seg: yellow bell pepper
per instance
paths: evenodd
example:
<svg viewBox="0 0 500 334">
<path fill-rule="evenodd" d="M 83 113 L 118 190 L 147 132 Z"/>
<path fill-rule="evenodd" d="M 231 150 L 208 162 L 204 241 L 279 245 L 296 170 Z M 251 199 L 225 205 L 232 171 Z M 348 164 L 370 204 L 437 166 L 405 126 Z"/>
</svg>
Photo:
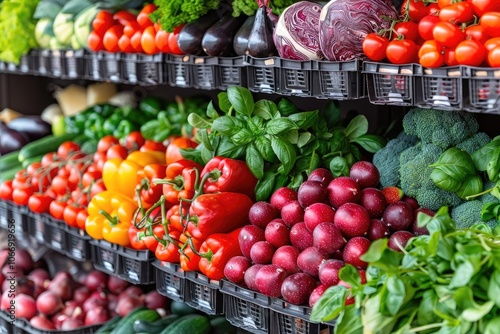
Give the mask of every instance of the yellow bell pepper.
<svg viewBox="0 0 500 334">
<path fill-rule="evenodd" d="M 129 240 L 128 233 L 130 226 L 133 222 L 134 214 L 138 206 L 136 202 L 126 196 L 116 192 L 107 190 L 95 195 L 92 199 L 88 206 L 88 217 L 85 226 L 86 232 L 93 238 L 98 240 L 103 239 L 113 243 L 121 245 L 126 247 L 130 245 Z"/>
<path fill-rule="evenodd" d="M 106 188 L 108 190 L 120 193 L 130 198 L 134 198 L 138 175 L 141 175 L 140 172 L 146 165 L 157 163 L 161 163 L 161 159 L 159 155 L 148 152 L 134 151 L 129 154 L 126 159 L 114 158 L 105 162 L 103 169 L 103 181 Z"/>
</svg>

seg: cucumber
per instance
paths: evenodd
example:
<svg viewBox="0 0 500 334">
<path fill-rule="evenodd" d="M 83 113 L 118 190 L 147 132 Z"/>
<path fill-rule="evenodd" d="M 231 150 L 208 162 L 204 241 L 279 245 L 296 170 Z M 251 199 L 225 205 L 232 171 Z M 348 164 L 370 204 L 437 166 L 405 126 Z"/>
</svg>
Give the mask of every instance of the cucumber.
<svg viewBox="0 0 500 334">
<path fill-rule="evenodd" d="M 19 151 L 15 151 L 4 155 L 0 156 L 0 171 L 7 170 L 12 168 L 20 164 L 19 160 L 18 159 Z"/>
<path fill-rule="evenodd" d="M 50 135 L 29 143 L 24 146 L 19 152 L 19 161 L 22 162 L 27 159 L 37 156 L 46 154 L 47 153 L 57 151 L 58 147 L 64 142 L 73 140 L 78 134 L 65 134 L 60 136 L 56 136 Z"/>
<path fill-rule="evenodd" d="M 237 328 L 230 323 L 229 322 L 224 316 L 219 316 L 210 320 L 210 325 L 212 329 L 210 333 L 211 334 L 236 334 L 237 330 Z"/>
<path fill-rule="evenodd" d="M 2 170 L 0 173 L 0 183 L 1 183 L 7 180 L 13 180 L 15 175 L 18 171 L 22 170 L 22 166 L 20 165 L 17 166 L 7 170 Z"/>
<path fill-rule="evenodd" d="M 132 311 L 120 321 L 116 327 L 112 330 L 111 334 L 133 334 L 135 333 L 134 329 L 134 325 L 135 321 L 140 319 L 152 322 L 158 320 L 160 316 L 157 311 L 148 309 L 144 307 L 139 307 Z"/>
<path fill-rule="evenodd" d="M 42 160 L 43 156 L 42 154 L 41 156 L 37 156 L 26 159 L 22 162 L 22 166 L 23 168 L 27 168 L 31 163 L 36 162 L 40 162 Z"/>
<path fill-rule="evenodd" d="M 106 334 L 111 332 L 118 324 L 122 318 L 121 316 L 116 316 L 108 321 L 94 333 L 97 334 Z"/>
<path fill-rule="evenodd" d="M 207 317 L 202 315 L 194 314 L 186 315 L 175 321 L 163 330 L 160 334 L 207 334 L 211 331 L 210 323 Z"/>
<path fill-rule="evenodd" d="M 191 307 L 185 303 L 177 301 L 172 301 L 170 306 L 170 310 L 172 314 L 175 314 L 179 316 L 191 315 L 192 314 L 197 313 L 197 310 Z"/>
<path fill-rule="evenodd" d="M 134 323 L 134 330 L 137 332 L 158 333 L 160 332 L 173 322 L 179 318 L 179 315 L 171 314 L 154 322 L 150 322 L 142 319 L 136 320 Z"/>
</svg>

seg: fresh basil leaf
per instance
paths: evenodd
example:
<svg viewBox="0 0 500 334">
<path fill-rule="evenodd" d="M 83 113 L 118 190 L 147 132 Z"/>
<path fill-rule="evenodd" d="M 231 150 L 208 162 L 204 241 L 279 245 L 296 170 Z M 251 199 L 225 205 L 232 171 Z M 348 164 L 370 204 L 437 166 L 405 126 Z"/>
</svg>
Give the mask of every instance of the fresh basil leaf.
<svg viewBox="0 0 500 334">
<path fill-rule="evenodd" d="M 431 179 L 437 187 L 443 190 L 451 192 L 455 192 L 459 190 L 462 185 L 462 182 L 456 180 L 446 173 L 439 168 L 435 168 L 431 173 L 430 177 Z"/>
<path fill-rule="evenodd" d="M 381 238 L 383 239 L 378 239 L 372 242 L 367 252 L 363 254 L 360 258 L 362 261 L 369 262 L 376 262 L 381 260 L 384 254 L 384 253 L 388 248 L 388 239 L 386 238 Z"/>
<path fill-rule="evenodd" d="M 275 180 L 274 184 L 273 193 L 279 188 L 286 186 L 289 182 L 290 181 L 290 177 L 289 175 L 277 174 Z"/>
<path fill-rule="evenodd" d="M 380 293 L 366 300 L 364 303 L 362 311 L 362 319 L 364 332 L 371 333 L 381 333 L 388 334 L 393 332 L 393 329 L 398 319 L 397 317 L 390 316 L 384 315 L 381 311 L 385 305 L 381 293 Z"/>
<path fill-rule="evenodd" d="M 308 144 L 313 138 L 312 134 L 309 132 L 304 132 L 299 134 L 297 144 L 298 147 L 301 148 Z"/>
<path fill-rule="evenodd" d="M 222 92 L 218 94 L 218 103 L 220 110 L 221 110 L 225 113 L 227 113 L 229 112 L 231 108 L 231 104 L 228 97 L 228 93 L 226 92 Z"/>
<path fill-rule="evenodd" d="M 219 117 L 219 115 L 215 108 L 214 109 L 213 103 L 214 102 L 210 101 L 207 107 L 206 114 L 209 118 L 213 120 Z"/>
<path fill-rule="evenodd" d="M 235 159 L 238 159 L 243 157 L 244 156 L 246 147 L 244 146 L 240 146 L 236 145 L 232 142 L 230 138 L 224 137 L 221 140 L 217 149 L 217 155 L 224 157 Z"/>
<path fill-rule="evenodd" d="M 206 119 L 195 113 L 191 113 L 188 117 L 188 123 L 195 128 L 202 129 L 207 129 L 211 128 L 212 124 Z"/>
<path fill-rule="evenodd" d="M 278 108 L 275 103 L 269 100 L 264 100 L 264 99 L 256 102 L 254 108 L 253 115 L 262 117 L 262 119 L 266 120 L 270 120 L 279 117 L 279 113 Z"/>
<path fill-rule="evenodd" d="M 349 149 L 350 145 L 349 140 L 341 130 L 337 130 L 332 133 L 332 136 L 330 140 L 330 152 L 335 153 L 345 153 L 349 152 Z"/>
<path fill-rule="evenodd" d="M 326 122 L 328 129 L 332 129 L 337 126 L 340 125 L 341 121 L 341 111 L 339 107 L 338 103 L 332 100 L 329 100 L 322 112 L 320 114 L 320 118 L 323 118 Z"/>
<path fill-rule="evenodd" d="M 239 120 L 233 117 L 229 116 L 221 116 L 214 120 L 211 126 L 212 130 L 220 133 L 226 136 L 231 136 L 235 134 L 244 128 L 244 124 Z"/>
<path fill-rule="evenodd" d="M 316 111 L 301 112 L 294 114 L 290 115 L 288 118 L 292 121 L 301 129 L 305 130 L 309 129 L 312 125 L 318 122 L 318 116 L 319 110 L 314 110 Z"/>
<path fill-rule="evenodd" d="M 214 156 L 215 152 L 214 151 L 209 149 L 202 144 L 204 143 L 202 143 L 197 146 L 200 146 L 201 144 L 201 148 L 196 147 L 201 151 L 201 157 L 204 162 L 204 164 L 208 163 Z"/>
<path fill-rule="evenodd" d="M 201 129 L 197 131 L 197 137 L 199 138 L 200 142 L 204 144 L 205 147 L 209 150 L 214 151 L 214 149 L 210 140 L 210 138 L 206 129 Z"/>
<path fill-rule="evenodd" d="M 301 171 L 306 172 L 306 174 L 310 174 L 313 170 L 321 166 L 321 159 L 317 153 L 313 151 L 312 154 L 305 156 L 303 155 L 298 158 L 295 165 L 295 169 Z"/>
<path fill-rule="evenodd" d="M 198 164 L 203 165 L 205 164 L 201 156 L 201 151 L 197 149 L 190 148 L 186 148 L 186 149 L 181 148 L 180 151 L 180 152 L 184 159 L 188 159 L 198 163 Z"/>
<path fill-rule="evenodd" d="M 429 165 L 429 167 L 439 168 L 441 170 L 457 181 L 463 180 L 469 175 L 475 175 L 476 171 L 474 163 L 470 155 L 466 152 L 455 147 L 453 147 L 448 149 L 441 155 L 436 163 Z"/>
<path fill-rule="evenodd" d="M 256 200 L 259 201 L 265 201 L 269 199 L 272 193 L 276 176 L 276 173 L 272 172 L 265 172 L 263 176 L 257 183 L 255 190 Z"/>
<path fill-rule="evenodd" d="M 361 159 L 361 153 L 359 149 L 356 145 L 352 144 L 350 144 L 349 147 L 350 153 L 352 156 L 352 160 L 351 162 L 347 156 L 346 155 L 346 159 L 351 167 L 355 162 L 362 160 Z"/>
<path fill-rule="evenodd" d="M 433 310 L 438 300 L 436 293 L 432 290 L 426 290 L 422 296 L 422 300 L 420 303 L 417 315 L 417 321 L 420 326 L 432 323 L 438 322 L 438 317 L 434 314 Z"/>
<path fill-rule="evenodd" d="M 468 196 L 474 195 L 479 193 L 482 192 L 483 188 L 483 184 L 482 179 L 479 175 L 471 175 L 467 177 L 466 177 L 463 182 L 460 188 L 456 193 L 460 198 L 464 199 Z"/>
<path fill-rule="evenodd" d="M 154 137 L 157 131 L 160 126 L 160 122 L 157 120 L 152 120 L 143 124 L 140 129 L 142 136 L 146 139 L 152 140 Z"/>
<path fill-rule="evenodd" d="M 497 182 L 499 180 L 500 166 L 500 150 L 495 150 L 493 152 L 491 160 L 489 162 L 486 167 L 486 170 L 489 180 L 493 182 Z"/>
<path fill-rule="evenodd" d="M 338 156 L 333 158 L 330 162 L 329 167 L 330 170 L 334 176 L 335 177 L 344 176 L 348 176 L 350 172 L 350 170 L 349 166 L 347 162 L 343 157 Z"/>
<path fill-rule="evenodd" d="M 271 140 L 264 136 L 258 136 L 255 141 L 256 147 L 265 160 L 269 162 L 274 162 L 272 163 L 278 162 L 278 159 L 271 146 Z"/>
<path fill-rule="evenodd" d="M 364 149 L 368 152 L 372 153 L 376 153 L 376 152 L 384 147 L 386 143 L 384 139 L 381 137 L 376 135 L 366 134 L 352 140 L 350 141 L 352 142 L 358 144 Z"/>
<path fill-rule="evenodd" d="M 368 131 L 368 122 L 367 118 L 363 115 L 357 115 L 357 116 L 353 118 L 344 131 L 345 135 L 349 140 L 353 140 L 361 136 L 366 134 Z"/>
<path fill-rule="evenodd" d="M 294 147 L 290 143 L 286 141 L 281 138 L 275 136 L 271 136 L 271 146 L 274 152 L 282 164 L 283 170 L 283 174 L 288 174 L 293 167 L 296 161 L 296 153 Z"/>
<path fill-rule="evenodd" d="M 301 186 L 304 181 L 304 177 L 301 172 L 297 174 L 293 175 L 288 187 L 293 189 L 296 190 Z"/>
<path fill-rule="evenodd" d="M 269 121 L 266 125 L 266 131 L 268 134 L 275 135 L 279 135 L 283 133 L 291 130 L 298 129 L 298 127 L 294 122 L 287 118 L 277 118 Z"/>
<path fill-rule="evenodd" d="M 385 285 L 387 288 L 388 294 L 386 302 L 386 307 L 388 312 L 393 316 L 397 315 L 403 305 L 405 299 L 406 291 L 405 286 L 401 278 L 391 275 L 387 279 Z"/>
<path fill-rule="evenodd" d="M 495 151 L 500 151 L 500 138 L 493 140 L 472 154 L 472 158 L 476 167 L 480 171 L 486 171 L 487 164 L 490 162 Z"/>
<path fill-rule="evenodd" d="M 264 134 L 264 131 L 265 127 L 263 118 L 259 116 L 253 116 L 251 120 L 247 123 L 248 127 L 253 134 L 257 136 Z"/>
<path fill-rule="evenodd" d="M 353 266 L 349 264 L 347 264 L 342 268 L 340 269 L 339 274 L 339 278 L 343 281 L 349 284 L 352 288 L 357 288 L 358 290 L 361 286 L 361 277 L 358 270 Z"/>
<path fill-rule="evenodd" d="M 171 129 L 167 128 L 160 128 L 159 131 L 158 129 L 152 139 L 157 142 L 162 142 L 167 139 L 170 135 L 171 133 Z"/>
<path fill-rule="evenodd" d="M 353 305 L 349 305 L 341 312 L 336 322 L 335 327 L 335 334 L 363 334 L 363 325 L 362 320 L 361 311 Z"/>
<path fill-rule="evenodd" d="M 247 165 L 252 173 L 257 179 L 261 179 L 263 177 L 264 173 L 264 160 L 262 156 L 258 150 L 257 149 L 254 143 L 253 143 L 247 146 L 245 160 L 247 164 Z"/>
<path fill-rule="evenodd" d="M 254 109 L 254 100 L 251 92 L 247 88 L 236 86 L 231 86 L 227 88 L 227 94 L 229 101 L 236 111 L 237 112 L 243 115 L 251 116 Z"/>
<path fill-rule="evenodd" d="M 251 131 L 245 128 L 243 128 L 231 137 L 232 140 L 234 144 L 238 145 L 238 146 L 247 144 L 253 141 L 254 137 Z"/>
<path fill-rule="evenodd" d="M 496 219 L 498 218 L 494 211 L 496 208 L 500 208 L 500 203 L 496 203 L 492 202 L 490 203 L 488 203 L 484 204 L 481 210 L 481 220 L 486 221 L 490 220 L 491 219 Z"/>
<path fill-rule="evenodd" d="M 347 295 L 347 289 L 343 286 L 337 285 L 335 286 L 329 287 L 317 301 L 314 305 L 310 317 L 311 320 L 317 322 L 323 322 L 332 320 L 339 316 L 345 306 L 345 302 Z"/>
<path fill-rule="evenodd" d="M 490 277 L 489 280 L 488 292 L 488 296 L 490 300 L 494 301 L 497 307 L 500 307 L 500 272 L 497 268 Z"/>
<path fill-rule="evenodd" d="M 288 115 L 294 114 L 299 112 L 299 110 L 292 102 L 285 98 L 283 98 L 279 101 L 278 105 L 278 109 L 281 114 L 281 115 L 286 116 L 290 116 Z"/>
<path fill-rule="evenodd" d="M 455 273 L 454 271 L 453 277 L 450 283 L 450 288 L 455 288 L 464 286 L 468 284 L 472 278 L 475 273 L 475 271 L 474 267 L 471 262 L 466 260 L 455 268 Z"/>
<path fill-rule="evenodd" d="M 281 135 L 282 138 L 287 141 L 294 145 L 297 145 L 299 137 L 299 135 L 298 130 L 294 129 L 294 130 L 289 131 L 282 134 Z"/>
<path fill-rule="evenodd" d="M 481 305 L 476 305 L 475 307 L 466 309 L 462 312 L 462 318 L 467 321 L 472 322 L 476 322 L 480 320 L 487 315 L 488 315 L 495 304 L 494 302 L 490 300 Z"/>
</svg>

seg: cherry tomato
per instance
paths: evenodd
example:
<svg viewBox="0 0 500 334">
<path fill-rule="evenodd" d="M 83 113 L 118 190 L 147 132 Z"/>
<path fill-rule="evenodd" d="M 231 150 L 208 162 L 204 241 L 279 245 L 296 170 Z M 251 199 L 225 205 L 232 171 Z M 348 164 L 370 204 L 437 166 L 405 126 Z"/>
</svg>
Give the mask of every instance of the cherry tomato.
<svg viewBox="0 0 500 334">
<path fill-rule="evenodd" d="M 91 31 L 93 32 L 90 32 L 87 39 L 87 43 L 89 48 L 94 51 L 100 51 L 104 49 L 103 41 L 101 36 L 99 36 L 95 31 Z"/>
<path fill-rule="evenodd" d="M 419 62 L 422 66 L 432 68 L 439 67 L 444 64 L 444 56 L 443 47 L 438 43 L 434 40 L 429 40 L 422 45 L 419 50 Z"/>
<path fill-rule="evenodd" d="M 52 152 L 48 153 L 44 154 L 41 161 L 42 166 L 46 167 L 49 166 L 58 158 L 56 152 Z"/>
<path fill-rule="evenodd" d="M 414 41 L 407 39 L 401 40 L 394 40 L 390 41 L 386 49 L 387 57 L 390 62 L 394 64 L 404 64 L 409 63 L 416 62 L 418 58 L 418 47 Z"/>
<path fill-rule="evenodd" d="M 150 151 L 154 151 L 165 152 L 166 150 L 166 146 L 159 142 L 154 141 L 150 140 L 146 140 L 139 150 L 145 152 Z"/>
<path fill-rule="evenodd" d="M 141 30 L 141 29 L 139 25 L 136 21 L 130 21 L 125 25 L 123 30 L 123 34 L 129 37 L 132 37 L 136 32 Z"/>
<path fill-rule="evenodd" d="M 437 10 L 438 7 L 437 4 L 432 4 L 426 5 L 423 1 L 419 0 L 405 0 L 401 7 L 401 14 L 404 15 L 407 13 L 412 21 L 419 22 L 424 16 L 428 15 Z"/>
<path fill-rule="evenodd" d="M 113 18 L 113 16 L 109 11 L 105 10 L 100 10 L 97 14 L 92 22 L 92 27 L 94 32 L 99 36 L 103 36 L 106 31 L 112 26 L 116 23 L 115 22 Z"/>
<path fill-rule="evenodd" d="M 119 144 L 119 139 L 111 135 L 107 135 L 103 137 L 98 141 L 97 150 L 97 152 L 106 153 L 109 149 L 111 147 L 115 145 Z M 94 157 L 95 159 L 95 154 Z"/>
<path fill-rule="evenodd" d="M 13 185 L 13 181 L 11 180 L 6 180 L 0 184 L 0 198 L 4 200 L 12 200 Z"/>
<path fill-rule="evenodd" d="M 118 43 L 119 38 L 122 36 L 123 32 L 123 26 L 119 24 L 117 24 L 108 29 L 105 33 L 103 39 L 103 43 L 105 50 L 109 51 L 110 52 L 116 52 L 120 51 L 120 49 Z"/>
<path fill-rule="evenodd" d="M 170 34 L 170 33 L 164 30 L 160 30 L 156 32 L 155 40 L 156 46 L 160 52 L 165 53 L 170 53 L 171 51 L 168 42 L 168 38 Z"/>
<path fill-rule="evenodd" d="M 106 190 L 106 188 L 104 184 L 102 179 L 100 179 L 94 183 L 91 187 L 90 192 L 91 197 Z"/>
<path fill-rule="evenodd" d="M 68 183 L 68 186 L 70 190 L 74 190 L 80 182 L 82 177 L 80 169 L 76 166 L 75 166 L 71 168 L 70 174 L 67 179 Z"/>
<path fill-rule="evenodd" d="M 462 65 L 477 66 L 481 65 L 485 59 L 487 51 L 483 44 L 475 40 L 465 40 L 458 44 L 458 45 L 455 49 L 456 58 L 458 63 Z"/>
<path fill-rule="evenodd" d="M 24 205 L 22 206 L 28 205 L 28 202 L 31 195 L 36 191 L 37 191 L 36 187 L 28 185 L 20 188 L 15 188 L 13 189 L 12 198 L 15 204 Z"/>
<path fill-rule="evenodd" d="M 437 3 L 439 7 L 439 8 L 443 8 L 445 7 L 453 4 L 453 0 L 438 0 Z"/>
<path fill-rule="evenodd" d="M 495 37 L 487 40 L 484 44 L 485 48 L 489 51 L 496 47 L 496 46 L 500 46 L 500 37 Z"/>
<path fill-rule="evenodd" d="M 83 187 L 87 187 L 92 185 L 93 183 L 102 178 L 102 172 L 100 171 L 90 171 L 88 170 L 83 174 L 82 179 L 82 183 Z"/>
<path fill-rule="evenodd" d="M 147 5 L 143 7 L 143 8 L 137 16 L 137 22 L 143 30 L 150 26 L 153 26 L 153 22 L 150 20 L 149 15 L 150 14 L 156 10 L 157 8 L 158 7 L 153 4 L 147 4 Z"/>
<path fill-rule="evenodd" d="M 126 136 L 125 139 L 124 145 L 128 150 L 133 151 L 139 150 L 145 143 L 145 139 L 142 135 L 140 131 L 133 131 Z"/>
<path fill-rule="evenodd" d="M 131 44 L 134 49 L 135 52 L 142 53 L 143 51 L 141 43 L 142 35 L 142 31 L 136 31 L 131 38 Z"/>
<path fill-rule="evenodd" d="M 136 19 L 136 16 L 130 12 L 125 10 L 120 10 L 113 15 L 113 19 L 119 22 L 120 25 L 123 26 L 127 25 L 128 22 L 137 20 Z"/>
<path fill-rule="evenodd" d="M 468 0 L 468 1 L 472 6 L 476 14 L 480 17 L 485 13 L 488 12 L 500 12 L 500 2 L 496 0 Z"/>
<path fill-rule="evenodd" d="M 418 24 L 418 31 L 420 36 L 425 40 L 430 40 L 434 38 L 432 32 L 435 25 L 440 21 L 438 17 L 434 15 L 427 15 L 420 20 Z"/>
<path fill-rule="evenodd" d="M 196 148 L 198 144 L 190 139 L 188 138 L 183 137 L 179 137 L 173 141 L 169 144 L 166 150 L 166 164 L 168 165 L 183 158 L 180 152 L 181 147 L 182 148 Z"/>
<path fill-rule="evenodd" d="M 26 173 L 27 171 L 28 175 L 31 175 L 37 172 L 42 166 L 41 162 L 34 162 L 30 164 L 29 164 L 27 168 L 26 169 Z"/>
<path fill-rule="evenodd" d="M 55 200 L 50 203 L 49 208 L 49 212 L 51 216 L 57 219 L 62 220 L 65 207 L 67 206 L 67 201 L 63 200 Z"/>
<path fill-rule="evenodd" d="M 71 141 L 67 141 L 63 143 L 58 147 L 57 154 L 60 158 L 65 159 L 69 158 L 72 155 L 77 152 L 81 149 L 79 145 L 76 143 Z"/>
<path fill-rule="evenodd" d="M 388 38 L 380 36 L 376 33 L 368 33 L 362 43 L 362 48 L 364 53 L 370 60 L 377 61 L 383 61 L 386 57 L 386 49 L 389 42 Z"/>
<path fill-rule="evenodd" d="M 123 35 L 119 38 L 118 43 L 118 44 L 120 51 L 128 53 L 134 52 L 134 48 L 132 46 L 130 41 L 130 37 L 126 36 L 127 35 Z"/>
<path fill-rule="evenodd" d="M 488 53 L 487 57 L 487 61 L 490 67 L 500 67 L 500 46 L 499 46 L 492 48 Z"/>
<path fill-rule="evenodd" d="M 81 190 L 83 189 L 77 188 L 71 192 L 71 200 L 78 205 L 81 206 L 85 207 L 88 206 L 89 200 L 87 193 L 86 193 Z"/>
<path fill-rule="evenodd" d="M 144 53 L 149 54 L 153 54 L 158 53 L 158 49 L 155 42 L 155 35 L 156 33 L 153 26 L 150 26 L 143 30 L 141 40 L 141 45 L 144 52 Z"/>
<path fill-rule="evenodd" d="M 169 48 L 172 54 L 178 55 L 182 55 L 185 53 L 179 48 L 178 43 L 178 36 L 180 31 L 179 29 L 179 32 L 175 32 L 175 29 L 174 32 L 170 33 L 169 37 L 168 38 L 168 42 Z"/>
<path fill-rule="evenodd" d="M 466 39 L 469 38 L 469 39 L 473 39 L 483 44 L 487 41 L 489 37 L 487 35 L 484 30 L 482 26 L 481 26 L 477 24 L 467 27 L 465 30 Z"/>
<path fill-rule="evenodd" d="M 30 197 L 28 201 L 28 206 L 31 211 L 38 213 L 45 213 L 49 212 L 49 208 L 50 204 L 53 200 L 51 197 L 45 194 L 41 193 L 35 193 L 30 196 Z"/>
<path fill-rule="evenodd" d="M 87 219 L 88 215 L 88 214 L 87 210 L 83 209 L 79 211 L 76 216 L 76 225 L 79 229 L 84 230 L 85 228 L 85 223 Z"/>
<path fill-rule="evenodd" d="M 67 225 L 71 226 L 72 227 L 76 227 L 76 217 L 79 211 L 84 209 L 72 204 L 65 206 L 63 213 L 63 219 Z"/>
<path fill-rule="evenodd" d="M 69 192 L 68 179 L 59 175 L 57 175 L 57 176 L 53 178 L 51 185 L 52 190 L 58 195 L 63 195 Z"/>
<path fill-rule="evenodd" d="M 465 2 L 457 2 L 441 8 L 439 12 L 439 16 L 440 20 L 457 24 L 467 22 L 473 20 L 474 16 L 474 12 L 473 8 L 469 3 L 464 1 Z"/>
<path fill-rule="evenodd" d="M 419 36 L 417 23 L 416 23 L 412 21 L 407 21 L 405 22 L 399 22 L 395 24 L 394 29 L 396 33 L 397 34 L 393 35 L 393 39 L 397 39 L 400 35 L 404 36 L 405 39 L 410 39 L 415 41 L 417 40 Z"/>
<path fill-rule="evenodd" d="M 446 47 L 453 48 L 457 46 L 460 42 L 464 40 L 465 34 L 459 27 L 449 22 L 440 22 L 435 25 L 433 31 L 433 35 L 434 39 Z"/>
<path fill-rule="evenodd" d="M 486 33 L 491 37 L 500 37 L 500 12 L 487 12 L 482 15 L 479 21 L 480 24 L 483 28 Z"/>
<path fill-rule="evenodd" d="M 106 154 L 106 159 L 108 160 L 114 158 L 119 158 L 124 159 L 127 157 L 128 153 L 127 147 L 117 144 L 110 147 Z"/>
<path fill-rule="evenodd" d="M 44 194 L 48 196 L 53 199 L 56 199 L 58 195 L 53 191 L 52 187 L 48 187 L 45 191 Z"/>
<path fill-rule="evenodd" d="M 445 65 L 448 66 L 454 66 L 458 65 L 458 61 L 456 60 L 456 56 L 455 49 L 445 48 L 444 49 L 444 53 Z"/>
</svg>

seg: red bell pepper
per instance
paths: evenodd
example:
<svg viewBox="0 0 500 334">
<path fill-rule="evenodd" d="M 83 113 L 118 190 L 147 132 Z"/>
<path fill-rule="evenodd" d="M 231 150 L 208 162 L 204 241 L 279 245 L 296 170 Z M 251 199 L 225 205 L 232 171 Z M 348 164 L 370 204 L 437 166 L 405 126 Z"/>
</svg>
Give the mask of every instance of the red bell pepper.
<svg viewBox="0 0 500 334">
<path fill-rule="evenodd" d="M 144 228 L 140 229 L 131 224 L 129 228 L 128 234 L 131 248 L 135 249 L 136 250 L 146 250 L 147 248 L 145 244 L 143 239 L 139 239 L 137 235 L 141 232 L 144 232 Z"/>
<path fill-rule="evenodd" d="M 173 204 L 178 204 L 181 199 L 189 200 L 193 198 L 199 181 L 199 174 L 202 169 L 202 166 L 190 160 L 182 159 L 168 165 L 165 179 L 161 180 L 155 180 L 155 183 L 159 184 L 163 184 L 163 194 L 167 202 Z"/>
<path fill-rule="evenodd" d="M 253 200 L 255 199 L 255 187 L 258 181 L 244 161 L 217 156 L 208 161 L 201 173 L 203 188 L 203 193 L 233 192 L 245 194 Z"/>
<path fill-rule="evenodd" d="M 199 263 L 201 258 L 198 254 L 198 251 L 201 246 L 202 241 L 195 239 L 190 237 L 185 234 L 181 234 L 180 239 L 181 244 L 183 245 L 179 251 L 180 253 L 180 262 L 181 268 L 185 271 L 199 271 Z"/>
<path fill-rule="evenodd" d="M 152 183 L 154 179 L 161 179 L 165 178 L 167 166 L 160 164 L 150 164 L 145 166 L 141 173 L 138 173 L 138 180 L 139 196 L 138 200 L 140 199 L 142 207 L 149 208 L 159 200 L 162 194 L 162 185 Z"/>
<path fill-rule="evenodd" d="M 190 236 L 199 240 L 204 240 L 213 233 L 227 233 L 241 226 L 248 224 L 249 220 L 248 216 L 250 208 L 253 204 L 252 200 L 246 195 L 239 193 L 223 192 L 214 194 L 204 194 L 199 196 L 192 202 L 190 207 L 187 227 Z"/>
<path fill-rule="evenodd" d="M 146 248 L 152 252 L 155 252 L 158 245 L 158 239 L 162 239 L 165 234 L 165 230 L 163 226 L 159 224 L 152 227 L 152 232 L 146 228 L 145 233 L 143 237 L 141 235 L 141 238 L 144 242 Z"/>
<path fill-rule="evenodd" d="M 161 261 L 173 263 L 180 263 L 180 257 L 178 240 L 180 239 L 181 232 L 173 230 L 169 232 L 169 236 L 171 240 L 162 240 L 166 242 L 158 242 L 157 249 L 156 247 L 155 253 L 156 257 Z"/>
<path fill-rule="evenodd" d="M 227 234 L 213 234 L 204 241 L 199 250 L 200 255 L 199 270 L 210 279 L 219 280 L 225 277 L 224 272 L 224 268 L 229 260 L 233 257 L 242 255 L 238 239 L 241 228 L 239 228 Z"/>
</svg>

